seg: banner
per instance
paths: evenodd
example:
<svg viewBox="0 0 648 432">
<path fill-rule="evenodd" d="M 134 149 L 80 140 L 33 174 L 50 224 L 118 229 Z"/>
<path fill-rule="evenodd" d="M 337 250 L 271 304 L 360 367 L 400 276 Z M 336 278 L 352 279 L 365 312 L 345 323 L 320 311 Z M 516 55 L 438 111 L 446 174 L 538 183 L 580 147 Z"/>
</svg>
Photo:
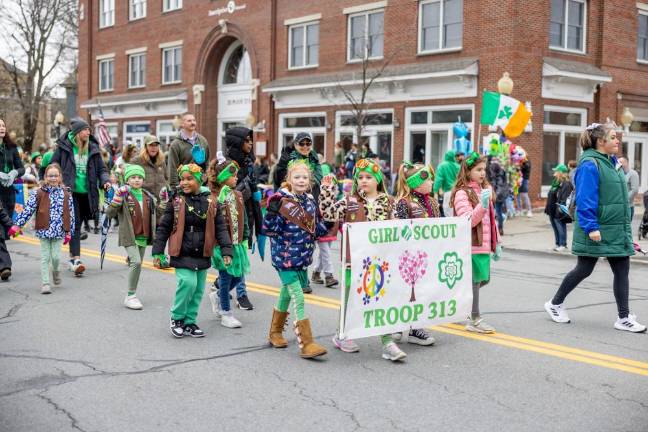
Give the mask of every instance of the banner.
<svg viewBox="0 0 648 432">
<path fill-rule="evenodd" d="M 344 225 L 343 256 L 350 250 L 350 265 L 343 276 L 349 286 L 347 300 L 343 289 L 341 295 L 341 309 L 340 327 L 342 337 L 352 339 L 387 334 L 444 323 L 465 320 L 472 310 L 471 230 L 469 218 L 453 217 L 353 223 Z"/>
</svg>

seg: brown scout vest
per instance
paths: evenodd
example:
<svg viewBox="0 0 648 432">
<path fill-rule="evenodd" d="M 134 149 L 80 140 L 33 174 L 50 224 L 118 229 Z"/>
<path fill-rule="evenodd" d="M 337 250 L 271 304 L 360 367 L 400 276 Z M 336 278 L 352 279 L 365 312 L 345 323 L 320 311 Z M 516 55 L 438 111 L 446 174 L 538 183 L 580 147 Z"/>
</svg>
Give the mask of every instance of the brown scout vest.
<svg viewBox="0 0 648 432">
<path fill-rule="evenodd" d="M 186 205 L 186 201 L 180 196 L 174 197 L 174 207 L 178 207 L 177 217 L 174 210 L 174 218 L 177 218 L 177 222 L 174 222 L 173 230 L 168 242 L 169 246 L 169 255 L 173 257 L 179 257 L 181 250 L 185 223 Z M 217 211 L 216 202 L 211 196 L 208 198 L 208 206 L 205 230 L 205 240 L 203 252 L 203 257 L 211 257 L 213 253 L 213 249 L 216 243 L 215 232 L 215 219 Z"/>
<path fill-rule="evenodd" d="M 37 190 L 36 205 L 37 209 L 36 214 L 35 229 L 40 230 L 48 229 L 50 225 L 50 201 L 49 192 L 45 191 L 42 187 Z M 64 189 L 63 216 L 62 214 L 63 222 L 63 228 L 66 233 L 70 233 L 71 221 L 71 213 L 69 205 L 69 192 Z"/>
<path fill-rule="evenodd" d="M 419 202 L 415 199 L 405 199 L 408 206 L 408 214 L 410 218 L 415 218 L 440 217 L 440 213 L 438 203 L 433 199 L 430 200 L 433 215 L 428 217 L 427 210 L 424 205 Z"/>
<path fill-rule="evenodd" d="M 244 227 L 245 209 L 244 204 L 243 197 L 241 192 L 236 190 L 231 191 L 235 194 L 236 201 L 236 205 L 238 216 L 238 223 L 239 243 L 243 242 Z M 230 239 L 233 239 L 233 224 L 232 219 L 231 210 L 229 205 L 223 205 L 225 212 L 225 218 L 228 226 L 228 230 L 230 235 Z M 212 195 L 212 199 L 217 199 L 213 194 Z"/>
<path fill-rule="evenodd" d="M 351 202 L 357 203 L 358 209 L 354 212 L 346 211 L 344 221 L 344 223 L 348 223 L 363 222 L 367 221 L 364 203 L 360 200 L 355 197 L 351 196 L 346 196 L 346 204 L 347 210 Z M 350 257 L 351 253 L 350 244 L 347 240 L 346 255 L 347 259 L 345 264 L 350 266 Z M 343 242 L 343 235 L 340 242 Z"/>
<path fill-rule="evenodd" d="M 297 200 L 286 196 L 281 198 L 281 206 L 278 213 L 287 220 L 313 235 L 315 234 L 316 227 L 315 226 L 315 217 L 306 211 Z"/>
<path fill-rule="evenodd" d="M 151 228 L 150 199 L 142 189 L 142 201 L 144 209 L 142 210 L 137 199 L 133 195 L 132 193 L 129 193 L 129 198 L 133 200 L 134 204 L 134 211 L 132 215 L 132 223 L 135 236 L 142 235 L 148 238 L 151 238 Z"/>
</svg>

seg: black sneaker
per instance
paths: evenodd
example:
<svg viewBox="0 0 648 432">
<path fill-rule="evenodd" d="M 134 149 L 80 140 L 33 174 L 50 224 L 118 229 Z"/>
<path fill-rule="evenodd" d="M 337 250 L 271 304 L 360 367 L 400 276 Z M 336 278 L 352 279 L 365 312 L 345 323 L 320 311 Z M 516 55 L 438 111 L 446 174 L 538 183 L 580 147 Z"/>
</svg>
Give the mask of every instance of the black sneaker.
<svg viewBox="0 0 648 432">
<path fill-rule="evenodd" d="M 196 338 L 204 337 L 205 333 L 194 323 L 195 324 L 189 324 L 184 326 L 184 333 L 182 334 Z"/>
<path fill-rule="evenodd" d="M 246 310 L 253 310 L 254 308 L 247 295 L 244 295 L 237 299 L 237 304 L 239 309 Z"/>
<path fill-rule="evenodd" d="M 80 233 L 80 240 L 86 240 L 88 237 L 88 233 L 84 231 Z"/>
<path fill-rule="evenodd" d="M 178 338 L 182 338 L 184 335 L 184 324 L 183 320 L 175 320 L 171 319 L 170 323 L 170 327 L 171 333 L 174 337 Z"/>
<path fill-rule="evenodd" d="M 3 281 L 7 281 L 11 277 L 12 273 L 10 268 L 4 268 L 0 273 L 0 279 Z"/>
<path fill-rule="evenodd" d="M 304 294 L 311 294 L 313 292 L 312 288 L 309 283 L 307 286 L 303 287 L 302 290 Z"/>
</svg>

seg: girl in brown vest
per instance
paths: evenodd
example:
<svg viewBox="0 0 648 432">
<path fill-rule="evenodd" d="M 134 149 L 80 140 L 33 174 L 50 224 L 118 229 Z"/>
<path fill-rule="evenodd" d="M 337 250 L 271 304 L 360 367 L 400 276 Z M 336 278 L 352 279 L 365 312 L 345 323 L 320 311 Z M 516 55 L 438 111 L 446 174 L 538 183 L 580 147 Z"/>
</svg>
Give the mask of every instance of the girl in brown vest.
<svg viewBox="0 0 648 432">
<path fill-rule="evenodd" d="M 140 310 L 144 307 L 136 294 L 144 255 L 147 246 L 152 245 L 156 226 L 156 199 L 152 194 L 142 188 L 145 177 L 145 170 L 139 165 L 126 165 L 124 169 L 124 179 L 128 186 L 121 186 L 106 209 L 106 216 L 110 218 L 118 217 L 119 225 L 118 244 L 126 249 L 128 260 L 129 269 L 127 293 L 124 304 L 128 309 Z"/>
<path fill-rule="evenodd" d="M 398 179 L 398 195 L 396 201 L 395 217 L 399 219 L 432 218 L 436 218 L 440 217 L 440 211 L 438 203 L 432 194 L 433 187 L 434 173 L 432 167 L 420 164 L 413 164 L 409 162 L 403 162 L 399 170 Z M 435 344 L 435 340 L 424 328 L 410 330 L 406 340 L 410 343 L 427 346 Z M 402 339 L 401 333 L 393 335 L 395 339 Z"/>
<path fill-rule="evenodd" d="M 41 249 L 41 271 L 42 283 L 41 294 L 51 294 L 50 279 L 50 262 L 51 265 L 53 284 L 58 286 L 61 282 L 59 267 L 61 245 L 69 243 L 75 222 L 73 208 L 72 195 L 67 187 L 63 185 L 61 167 L 56 163 L 51 163 L 45 170 L 43 184 L 30 195 L 23 212 L 19 214 L 15 225 L 9 230 L 9 235 L 15 236 L 24 225 L 28 222 L 32 215 L 36 214 L 35 226 L 36 230 L 36 236 L 40 239 Z"/>
</svg>

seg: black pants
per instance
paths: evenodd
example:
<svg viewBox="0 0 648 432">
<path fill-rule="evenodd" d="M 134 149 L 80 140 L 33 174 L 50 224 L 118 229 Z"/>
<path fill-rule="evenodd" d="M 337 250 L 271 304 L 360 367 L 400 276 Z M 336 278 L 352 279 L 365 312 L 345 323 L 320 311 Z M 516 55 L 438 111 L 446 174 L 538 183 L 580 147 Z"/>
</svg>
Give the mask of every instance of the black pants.
<svg viewBox="0 0 648 432">
<path fill-rule="evenodd" d="M 15 190 L 12 185 L 12 187 L 7 188 L 3 186 L 0 186 L 0 202 L 9 217 L 12 218 L 13 216 L 15 205 L 16 195 Z"/>
<path fill-rule="evenodd" d="M 1 271 L 5 269 L 11 269 L 12 265 L 12 263 L 11 258 L 6 246 L 5 241 L 4 239 L 0 238 L 0 271 Z M 4 229 L 5 228 L 0 228 L 0 229 Z"/>
<path fill-rule="evenodd" d="M 609 257 L 608 261 L 614 275 L 613 286 L 613 291 L 617 305 L 618 313 L 619 318 L 626 318 L 629 314 L 629 272 L 630 262 L 629 257 Z M 566 275 L 552 301 L 554 305 L 562 304 L 567 296 L 578 284 L 591 275 L 598 260 L 598 257 L 591 257 L 579 256 L 576 267 Z"/>
<path fill-rule="evenodd" d="M 81 228 L 84 221 L 92 219 L 91 211 L 90 207 L 88 194 L 73 193 L 73 200 L 75 220 L 75 225 L 70 244 L 70 254 L 72 257 L 76 256 L 80 256 L 80 238 Z"/>
</svg>

